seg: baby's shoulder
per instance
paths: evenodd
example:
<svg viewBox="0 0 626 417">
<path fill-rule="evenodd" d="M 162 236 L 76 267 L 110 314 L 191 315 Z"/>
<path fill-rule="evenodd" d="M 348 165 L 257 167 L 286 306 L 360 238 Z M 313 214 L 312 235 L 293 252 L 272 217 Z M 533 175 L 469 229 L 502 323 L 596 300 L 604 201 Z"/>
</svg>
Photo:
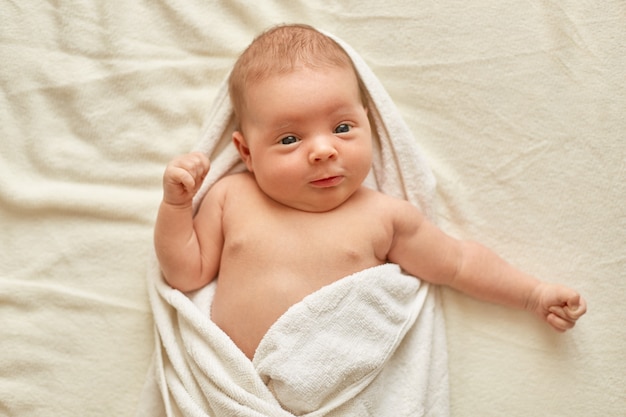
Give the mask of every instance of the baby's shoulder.
<svg viewBox="0 0 626 417">
<path fill-rule="evenodd" d="M 411 208 L 416 209 L 418 208 L 407 200 L 389 195 L 377 190 L 365 187 L 361 187 L 361 192 L 365 202 L 369 205 L 375 206 L 377 210 L 388 210 L 395 211 L 402 208 L 409 209 Z"/>
<path fill-rule="evenodd" d="M 423 215 L 420 209 L 412 203 L 404 199 L 386 194 L 376 190 L 365 188 L 364 196 L 366 201 L 366 206 L 371 208 L 380 217 L 391 221 L 395 224 L 414 223 L 419 223 L 423 220 Z"/>
<path fill-rule="evenodd" d="M 203 198 L 203 206 L 207 206 L 207 200 L 214 204 L 224 205 L 225 201 L 236 196 L 239 191 L 244 190 L 249 187 L 251 182 L 255 182 L 245 173 L 238 173 L 236 174 L 231 174 L 221 177 L 210 186 L 206 194 Z"/>
<path fill-rule="evenodd" d="M 249 172 L 241 172 L 238 173 L 226 175 L 217 180 L 210 188 L 209 191 L 213 193 L 225 194 L 229 191 L 238 191 L 248 187 L 256 186 L 254 178 Z"/>
</svg>

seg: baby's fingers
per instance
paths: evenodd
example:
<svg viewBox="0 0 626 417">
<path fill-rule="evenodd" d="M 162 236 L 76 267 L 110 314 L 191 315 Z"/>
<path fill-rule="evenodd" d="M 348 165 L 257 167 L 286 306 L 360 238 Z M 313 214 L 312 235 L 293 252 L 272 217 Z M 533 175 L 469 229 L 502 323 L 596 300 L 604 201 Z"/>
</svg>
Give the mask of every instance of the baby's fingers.
<svg viewBox="0 0 626 417">
<path fill-rule="evenodd" d="M 577 319 L 581 317 L 586 311 L 586 305 L 585 300 L 577 296 L 577 300 L 572 300 L 572 303 L 562 306 L 553 306 L 549 308 L 549 313 L 546 319 L 548 323 L 558 331 L 565 331 L 575 326 Z"/>
<path fill-rule="evenodd" d="M 173 198 L 179 198 L 182 193 L 192 193 L 196 185 L 196 180 L 189 170 L 175 165 L 172 165 L 167 167 L 164 175 L 163 182 L 166 200 Z"/>
<path fill-rule="evenodd" d="M 170 162 L 166 168 L 163 179 L 164 191 L 164 201 L 173 204 L 187 204 L 201 185 L 209 169 L 210 163 L 208 157 L 201 153 L 196 152 L 181 156 Z"/>
<path fill-rule="evenodd" d="M 551 313 L 546 317 L 546 321 L 556 330 L 560 332 L 563 332 L 574 327 L 576 321 L 571 321 L 563 318 L 563 317 L 556 313 Z M 561 307 L 555 307 L 555 310 L 559 308 Z"/>
<path fill-rule="evenodd" d="M 183 184 L 188 189 L 192 189 L 202 181 L 208 172 L 210 164 L 208 159 L 204 154 L 197 152 L 184 155 L 175 159 L 167 166 L 165 174 L 165 179 L 171 179 L 172 182 L 177 182 Z"/>
<path fill-rule="evenodd" d="M 579 318 L 584 314 L 585 314 L 587 309 L 586 302 L 581 296 L 577 294 L 576 296 L 567 301 L 567 305 L 563 308 L 564 312 L 570 319 L 575 320 Z"/>
<path fill-rule="evenodd" d="M 210 167 L 210 163 L 209 158 L 204 154 L 199 152 L 195 152 L 191 154 L 196 158 L 196 166 L 198 170 L 198 173 L 200 177 L 204 178 L 208 172 Z"/>
<path fill-rule="evenodd" d="M 193 191 L 196 185 L 195 175 L 194 175 L 187 170 L 182 168 L 173 168 L 172 171 L 171 176 L 173 180 L 173 183 L 177 183 L 182 185 L 185 190 L 189 191 Z"/>
<path fill-rule="evenodd" d="M 209 169 L 210 164 L 209 160 L 207 156 L 199 152 L 194 152 L 183 156 L 176 161 L 176 163 L 179 167 L 184 169 L 198 182 L 198 180 L 202 180 L 207 173 Z"/>
</svg>

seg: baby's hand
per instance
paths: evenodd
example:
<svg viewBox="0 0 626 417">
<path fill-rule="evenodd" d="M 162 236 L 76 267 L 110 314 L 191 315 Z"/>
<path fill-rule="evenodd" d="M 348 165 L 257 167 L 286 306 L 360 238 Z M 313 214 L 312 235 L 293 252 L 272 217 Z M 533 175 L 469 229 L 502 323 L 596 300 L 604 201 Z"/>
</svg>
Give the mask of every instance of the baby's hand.
<svg viewBox="0 0 626 417">
<path fill-rule="evenodd" d="M 178 157 L 173 160 L 167 165 L 163 178 L 163 202 L 173 205 L 183 205 L 190 204 L 194 196 L 200 187 L 204 178 L 209 170 L 210 162 L 207 156 L 199 152 L 193 152 Z"/>
<path fill-rule="evenodd" d="M 585 313 L 587 308 L 585 300 L 575 291 L 564 286 L 546 283 L 541 283 L 533 293 L 534 300 L 531 303 L 531 309 L 556 330 L 562 332 L 572 328 L 580 317 Z"/>
</svg>

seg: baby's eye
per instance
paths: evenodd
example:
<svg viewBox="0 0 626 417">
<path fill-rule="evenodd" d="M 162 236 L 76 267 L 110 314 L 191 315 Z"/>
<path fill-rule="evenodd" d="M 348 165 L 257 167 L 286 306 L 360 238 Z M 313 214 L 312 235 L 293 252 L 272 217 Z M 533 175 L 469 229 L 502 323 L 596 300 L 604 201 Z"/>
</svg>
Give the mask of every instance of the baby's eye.
<svg viewBox="0 0 626 417">
<path fill-rule="evenodd" d="M 298 140 L 299 139 L 292 135 L 288 136 L 287 136 L 279 140 L 280 144 L 287 145 L 295 143 L 298 141 Z"/>
<path fill-rule="evenodd" d="M 350 131 L 351 130 L 351 126 L 345 123 L 342 123 L 336 127 L 334 133 L 346 133 Z"/>
</svg>

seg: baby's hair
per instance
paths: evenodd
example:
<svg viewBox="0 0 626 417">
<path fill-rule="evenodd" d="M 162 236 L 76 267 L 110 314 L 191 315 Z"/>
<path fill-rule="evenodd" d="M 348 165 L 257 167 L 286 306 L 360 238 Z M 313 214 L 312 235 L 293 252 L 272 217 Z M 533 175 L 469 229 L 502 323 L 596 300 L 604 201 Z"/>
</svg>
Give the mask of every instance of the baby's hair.
<svg viewBox="0 0 626 417">
<path fill-rule="evenodd" d="M 299 67 L 306 67 L 314 69 L 328 67 L 338 67 L 349 68 L 353 70 L 357 78 L 363 104 L 367 104 L 362 83 L 350 58 L 342 47 L 329 37 L 310 26 L 301 24 L 274 26 L 257 37 L 253 41 L 241 55 L 236 62 L 228 80 L 230 97 L 234 108 L 236 118 L 239 122 L 245 102 L 245 91 L 249 86 L 273 76 L 286 74 L 294 71 Z"/>
</svg>

